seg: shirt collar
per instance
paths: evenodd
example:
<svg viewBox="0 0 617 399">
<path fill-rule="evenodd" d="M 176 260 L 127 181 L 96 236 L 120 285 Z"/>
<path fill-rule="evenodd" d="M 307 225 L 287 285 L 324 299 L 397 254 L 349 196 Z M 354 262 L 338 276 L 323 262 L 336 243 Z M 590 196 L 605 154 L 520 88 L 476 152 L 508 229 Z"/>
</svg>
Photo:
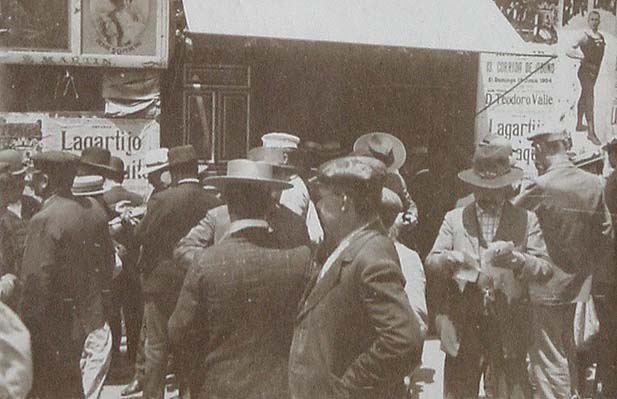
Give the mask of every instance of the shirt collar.
<svg viewBox="0 0 617 399">
<path fill-rule="evenodd" d="M 482 216 L 484 215 L 497 217 L 501 215 L 505 202 L 506 201 L 502 201 L 501 204 L 497 205 L 497 206 L 487 210 L 488 209 L 483 209 L 477 202 L 475 203 L 476 211 L 478 216 Z"/>
<path fill-rule="evenodd" d="M 18 202 L 11 203 L 7 206 L 7 210 L 11 212 L 16 216 L 21 219 L 23 217 L 21 216 L 22 206 L 21 201 L 16 201 Z"/>
<path fill-rule="evenodd" d="M 249 228 L 269 229 L 271 227 L 267 221 L 259 219 L 242 219 L 231 222 L 227 231 L 226 236 L 229 236 L 233 234 Z"/>
<path fill-rule="evenodd" d="M 570 167 L 574 167 L 575 166 L 572 162 L 567 156 L 568 155 L 556 155 L 558 156 L 554 156 L 553 161 L 547 170 L 547 172 L 549 172 L 553 170 L 558 169 Z"/>
<path fill-rule="evenodd" d="M 177 185 L 189 183 L 193 183 L 200 184 L 199 179 L 195 178 L 184 178 L 186 179 L 182 179 L 177 182 Z"/>
</svg>

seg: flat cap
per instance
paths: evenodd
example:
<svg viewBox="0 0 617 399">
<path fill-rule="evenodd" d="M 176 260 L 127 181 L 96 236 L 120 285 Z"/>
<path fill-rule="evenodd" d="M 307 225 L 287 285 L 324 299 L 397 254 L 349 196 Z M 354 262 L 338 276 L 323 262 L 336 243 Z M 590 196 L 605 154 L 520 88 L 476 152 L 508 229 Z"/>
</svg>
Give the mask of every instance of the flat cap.
<svg viewBox="0 0 617 399">
<path fill-rule="evenodd" d="M 567 130 L 563 127 L 553 124 L 547 124 L 540 128 L 535 130 L 531 134 L 527 136 L 527 140 L 532 141 L 542 140 L 547 142 L 567 140 L 570 136 Z"/>
<path fill-rule="evenodd" d="M 325 182 L 332 181 L 370 183 L 383 183 L 386 173 L 386 167 L 384 163 L 372 157 L 352 155 L 331 160 L 326 162 L 319 167 L 318 174 L 318 180 Z"/>
<path fill-rule="evenodd" d="M 37 170 L 48 173 L 61 173 L 72 174 L 76 169 L 79 162 L 79 156 L 63 151 L 48 151 L 46 152 L 36 153 L 32 155 L 32 159 L 34 167 Z"/>
</svg>

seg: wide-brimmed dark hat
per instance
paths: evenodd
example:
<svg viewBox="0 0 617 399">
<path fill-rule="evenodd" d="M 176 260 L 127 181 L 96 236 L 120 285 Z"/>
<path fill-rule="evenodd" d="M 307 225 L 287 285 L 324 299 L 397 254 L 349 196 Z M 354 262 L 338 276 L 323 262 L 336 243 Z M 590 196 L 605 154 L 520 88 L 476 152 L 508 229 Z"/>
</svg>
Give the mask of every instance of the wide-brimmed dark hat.
<svg viewBox="0 0 617 399">
<path fill-rule="evenodd" d="M 512 167 L 510 157 L 512 153 L 512 146 L 506 139 L 498 136 L 489 136 L 480 142 L 475 152 L 473 159 L 473 168 L 462 171 L 458 175 L 459 179 L 473 186 L 482 188 L 493 189 L 503 188 L 511 185 L 522 179 L 524 173 L 521 168 Z"/>
<path fill-rule="evenodd" d="M 404 164 L 406 160 L 406 150 L 404 144 L 396 137 L 388 133 L 378 132 L 364 134 L 356 140 L 353 147 L 354 153 L 361 155 L 372 156 L 378 159 L 386 164 L 388 170 L 392 171 L 400 169 Z"/>
<path fill-rule="evenodd" d="M 244 159 L 231 160 L 227 164 L 227 173 L 223 176 L 214 176 L 205 178 L 203 183 L 219 187 L 223 187 L 227 185 L 240 183 L 247 184 L 253 184 L 274 190 L 283 190 L 291 188 L 293 186 L 286 181 L 275 178 L 274 166 L 270 163 L 260 162 Z"/>
<path fill-rule="evenodd" d="M 62 151 L 57 151 L 47 151 L 33 154 L 31 158 L 33 162 L 34 170 L 37 171 L 53 175 L 62 176 L 73 176 L 75 175 L 80 158 L 78 156 L 68 152 Z"/>
<path fill-rule="evenodd" d="M 28 167 L 24 162 L 22 155 L 18 151 L 11 149 L 0 150 L 0 162 L 9 164 L 9 175 L 17 176 L 25 174 L 28 168 Z"/>
<path fill-rule="evenodd" d="M 197 155 L 195 150 L 192 145 L 185 145 L 183 146 L 179 146 L 169 149 L 168 153 L 169 167 L 172 168 L 176 166 L 188 163 L 193 162 L 197 163 Z"/>
<path fill-rule="evenodd" d="M 114 171 L 110 166 L 111 154 L 109 150 L 96 146 L 91 146 L 93 147 L 88 147 L 83 150 L 79 161 L 81 165 L 85 165 L 91 167 L 95 170 L 99 171 L 103 174 L 107 174 Z"/>
</svg>

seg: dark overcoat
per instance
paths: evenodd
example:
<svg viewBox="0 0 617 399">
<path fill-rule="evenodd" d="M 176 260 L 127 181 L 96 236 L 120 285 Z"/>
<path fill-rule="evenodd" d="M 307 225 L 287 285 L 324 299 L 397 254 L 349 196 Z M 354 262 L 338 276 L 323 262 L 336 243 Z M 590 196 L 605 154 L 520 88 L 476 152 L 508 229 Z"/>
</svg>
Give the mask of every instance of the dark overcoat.
<svg viewBox="0 0 617 399">
<path fill-rule="evenodd" d="M 307 290 L 306 299 L 301 303 L 291 350 L 289 377 L 291 397 L 295 399 L 332 398 L 353 398 L 390 399 L 404 397 L 403 380 L 420 360 L 423 338 L 419 323 L 414 315 L 404 290 L 405 282 L 393 242 L 386 236 L 380 223 L 374 223 L 359 233 L 312 289 Z"/>
</svg>

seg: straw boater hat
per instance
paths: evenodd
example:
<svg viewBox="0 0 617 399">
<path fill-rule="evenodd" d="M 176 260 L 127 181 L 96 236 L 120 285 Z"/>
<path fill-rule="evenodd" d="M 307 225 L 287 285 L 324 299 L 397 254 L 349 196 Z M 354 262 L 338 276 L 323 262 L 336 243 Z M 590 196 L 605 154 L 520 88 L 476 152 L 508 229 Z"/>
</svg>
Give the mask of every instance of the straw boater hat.
<svg viewBox="0 0 617 399">
<path fill-rule="evenodd" d="M 144 175 L 148 175 L 157 172 L 167 170 L 169 166 L 168 159 L 168 148 L 160 148 L 158 149 L 154 149 L 147 152 L 144 157 L 144 162 L 145 166 L 141 171 Z"/>
<path fill-rule="evenodd" d="M 247 155 L 247 159 L 255 161 L 265 162 L 274 165 L 279 168 L 289 171 L 298 170 L 300 161 L 299 156 L 299 152 L 292 150 L 290 152 L 289 148 L 276 148 L 260 146 L 261 147 L 256 147 L 250 150 Z"/>
<path fill-rule="evenodd" d="M 228 162 L 226 175 L 222 176 L 214 176 L 205 178 L 203 183 L 212 185 L 221 188 L 229 184 L 234 184 L 238 183 L 247 184 L 253 184 L 275 190 L 284 190 L 293 187 L 286 181 L 275 178 L 274 165 L 263 162 L 258 162 L 246 159 L 236 159 Z"/>
<path fill-rule="evenodd" d="M 358 138 L 354 144 L 353 148 L 354 152 L 360 155 L 372 156 L 380 160 L 385 163 L 389 171 L 396 171 L 402 167 L 406 160 L 406 150 L 404 144 L 396 137 L 388 133 L 378 132 L 366 134 Z"/>
<path fill-rule="evenodd" d="M 83 150 L 80 159 L 80 164 L 89 166 L 99 171 L 103 174 L 107 174 L 114 171 L 110 166 L 110 161 L 111 155 L 110 151 L 101 147 L 95 146 L 91 146 L 93 147 L 88 147 Z"/>
<path fill-rule="evenodd" d="M 273 132 L 262 135 L 262 142 L 264 147 L 275 148 L 284 148 L 297 149 L 300 142 L 300 138 L 288 133 Z"/>
<path fill-rule="evenodd" d="M 512 167 L 510 157 L 512 153 L 512 147 L 509 141 L 499 136 L 489 136 L 480 142 L 475 152 L 473 159 L 473 168 L 462 171 L 458 175 L 459 179 L 473 186 L 482 188 L 493 189 L 503 188 L 511 185 L 522 179 L 524 173 L 521 168 Z"/>
<path fill-rule="evenodd" d="M 24 163 L 23 158 L 21 154 L 15 150 L 11 149 L 8 149 L 0 151 L 0 162 L 9 164 L 9 174 L 13 176 L 19 176 L 25 174 L 28 168 Z"/>
<path fill-rule="evenodd" d="M 74 179 L 72 188 L 71 190 L 74 196 L 78 197 L 85 196 L 92 196 L 102 194 L 107 191 L 104 187 L 104 180 L 101 176 L 91 175 L 86 175 L 84 176 L 79 176 Z"/>
</svg>

